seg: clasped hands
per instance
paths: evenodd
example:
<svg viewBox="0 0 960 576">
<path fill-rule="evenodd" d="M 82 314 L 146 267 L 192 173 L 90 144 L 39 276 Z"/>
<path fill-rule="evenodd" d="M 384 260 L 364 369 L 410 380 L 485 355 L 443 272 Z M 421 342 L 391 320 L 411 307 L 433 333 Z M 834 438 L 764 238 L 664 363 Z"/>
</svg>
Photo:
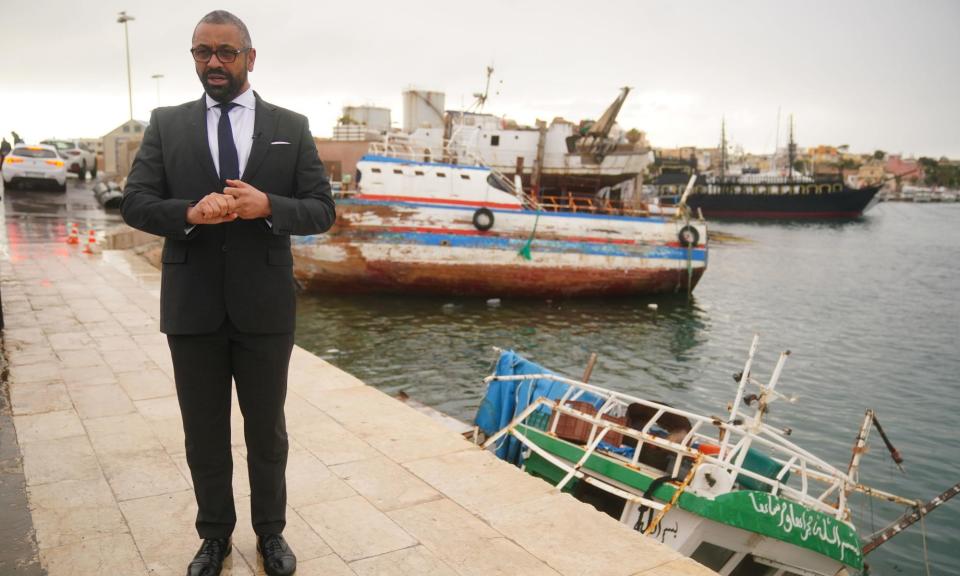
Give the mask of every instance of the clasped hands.
<svg viewBox="0 0 960 576">
<path fill-rule="evenodd" d="M 252 219 L 268 217 L 272 213 L 270 203 L 267 195 L 249 184 L 239 180 L 226 180 L 227 185 L 224 189 L 222 194 L 216 193 L 209 193 L 196 204 L 188 208 L 186 218 L 187 223 L 192 225 L 205 224 L 216 224 L 233 221 L 237 219 Z"/>
</svg>

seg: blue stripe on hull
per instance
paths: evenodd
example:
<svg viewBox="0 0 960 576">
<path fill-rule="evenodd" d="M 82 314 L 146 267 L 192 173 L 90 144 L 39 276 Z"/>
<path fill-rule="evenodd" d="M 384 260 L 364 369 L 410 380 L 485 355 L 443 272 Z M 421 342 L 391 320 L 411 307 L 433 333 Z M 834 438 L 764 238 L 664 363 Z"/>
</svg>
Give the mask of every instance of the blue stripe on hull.
<svg viewBox="0 0 960 576">
<path fill-rule="evenodd" d="M 417 232 L 381 232 L 362 237 L 363 242 L 400 245 L 407 244 L 426 246 L 446 246 L 463 248 L 490 249 L 518 252 L 527 241 L 519 239 L 489 236 L 448 234 Z M 555 240 L 544 240 L 534 239 L 531 248 L 532 252 L 564 253 L 631 258 L 666 259 L 684 261 L 688 260 L 688 250 L 682 247 L 606 244 Z M 689 259 L 696 262 L 706 262 L 706 250 L 695 249 L 690 251 Z"/>
</svg>

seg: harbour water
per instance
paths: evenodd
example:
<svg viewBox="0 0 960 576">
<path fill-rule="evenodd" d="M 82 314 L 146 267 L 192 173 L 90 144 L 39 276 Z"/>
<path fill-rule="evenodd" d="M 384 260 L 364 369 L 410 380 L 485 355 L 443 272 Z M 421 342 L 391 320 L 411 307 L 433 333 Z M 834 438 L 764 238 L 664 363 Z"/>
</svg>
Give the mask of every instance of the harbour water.
<svg viewBox="0 0 960 576">
<path fill-rule="evenodd" d="M 876 207 L 859 221 L 836 223 L 711 223 L 711 231 L 724 233 L 725 241 L 712 243 L 708 270 L 688 303 L 685 296 L 606 301 L 521 301 L 504 299 L 495 307 L 482 300 L 304 295 L 300 299 L 297 343 L 390 394 L 402 390 L 419 400 L 466 421 L 471 419 L 483 392 L 482 377 L 489 374 L 497 346 L 514 349 L 559 372 L 579 378 L 591 352 L 600 354 L 591 382 L 713 414 L 723 414 L 736 389 L 732 375 L 742 368 L 753 333 L 761 335 L 761 350 L 753 374 L 766 380 L 781 350 L 792 350 L 778 389 L 798 397 L 794 404 L 774 403 L 768 422 L 792 429 L 794 441 L 843 469 L 865 410 L 872 407 L 905 461 L 905 474 L 896 469 L 875 432 L 861 471 L 862 482 L 908 497 L 926 500 L 960 479 L 960 443 L 954 428 L 960 408 L 960 205 L 886 203 Z M 931 575 L 960 575 L 960 501 L 953 500 L 867 557 L 872 574 L 924 574 L 924 534 Z M 898 507 L 856 500 L 857 524 L 862 534 L 882 527 L 902 512 Z"/>
</svg>

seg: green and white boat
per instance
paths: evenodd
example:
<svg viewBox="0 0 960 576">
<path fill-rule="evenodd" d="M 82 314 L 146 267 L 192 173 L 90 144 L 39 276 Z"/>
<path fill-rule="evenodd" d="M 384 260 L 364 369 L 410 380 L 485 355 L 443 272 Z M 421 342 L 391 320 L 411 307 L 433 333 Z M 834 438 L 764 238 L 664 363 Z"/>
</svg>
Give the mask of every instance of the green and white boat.
<svg viewBox="0 0 960 576">
<path fill-rule="evenodd" d="M 669 546 L 725 576 L 832 576 L 863 571 L 865 552 L 891 536 L 862 540 L 852 521 L 848 498 L 855 492 L 916 508 L 917 502 L 862 485 L 858 479 L 859 458 L 864 451 L 873 413 L 868 411 L 847 472 L 838 469 L 787 439 L 789 432 L 765 424 L 764 415 L 770 403 L 787 398 L 775 389 L 789 352 L 782 353 L 768 383 L 760 383 L 749 376 L 759 340 L 754 338 L 733 403 L 725 417 L 706 416 L 563 377 L 508 351 L 502 351 L 494 374 L 485 379 L 487 391 L 476 418 L 481 443 L 501 457 L 608 513 L 630 527 Z M 957 486 L 941 495 L 943 501 L 959 491 Z"/>
</svg>

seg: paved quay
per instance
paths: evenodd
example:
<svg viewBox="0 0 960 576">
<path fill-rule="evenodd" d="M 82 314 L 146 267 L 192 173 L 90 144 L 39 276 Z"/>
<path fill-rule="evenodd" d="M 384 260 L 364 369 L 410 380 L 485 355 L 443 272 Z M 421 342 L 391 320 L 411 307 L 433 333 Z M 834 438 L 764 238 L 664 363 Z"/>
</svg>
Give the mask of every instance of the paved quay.
<svg viewBox="0 0 960 576">
<path fill-rule="evenodd" d="M 168 348 L 159 330 L 159 273 L 139 257 L 123 250 L 84 255 L 79 247 L 62 244 L 11 245 L 0 265 L 9 391 L 40 562 L 49 575 L 181 575 L 199 544 L 193 526 L 195 513 Z M 299 558 L 298 575 L 588 575 L 707 576 L 715 573 L 578 502 L 483 451 L 423 415 L 296 346 L 292 358 L 286 411 L 290 440 L 287 537 Z M 234 486 L 238 517 L 233 552 L 223 574 L 258 574 L 254 535 L 249 525 L 249 498 L 240 412 L 235 402 L 233 413 Z"/>
</svg>

